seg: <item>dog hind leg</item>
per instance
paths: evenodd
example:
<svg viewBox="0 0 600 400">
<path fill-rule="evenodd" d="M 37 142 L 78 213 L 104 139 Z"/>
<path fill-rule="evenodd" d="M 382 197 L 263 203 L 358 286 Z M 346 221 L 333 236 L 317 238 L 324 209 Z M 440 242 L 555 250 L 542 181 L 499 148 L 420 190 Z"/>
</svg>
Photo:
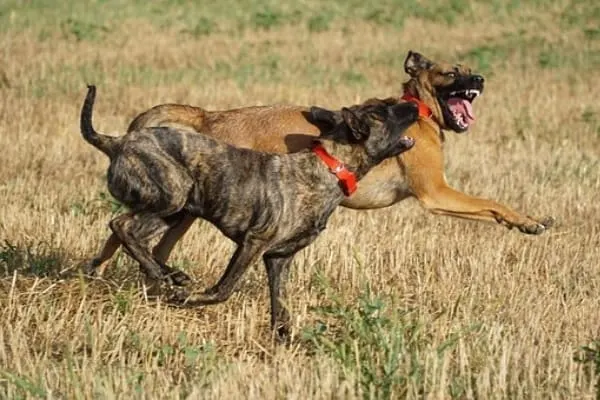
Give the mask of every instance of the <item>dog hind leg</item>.
<svg viewBox="0 0 600 400">
<path fill-rule="evenodd" d="M 165 265 L 175 245 L 179 240 L 189 229 L 196 219 L 197 218 L 182 212 L 182 216 L 169 227 L 160 240 L 153 249 L 152 253 L 154 257 L 159 263 L 165 274 L 170 275 L 175 285 L 182 286 L 191 283 L 191 278 L 181 270 Z"/>
<path fill-rule="evenodd" d="M 92 276 L 96 276 L 101 277 L 108 266 L 107 262 L 114 254 L 121 244 L 121 241 L 115 233 L 111 233 L 111 234 L 104 244 L 102 248 L 93 259 L 86 262 L 83 266 L 83 272 L 87 275 Z"/>
<path fill-rule="evenodd" d="M 131 213 L 123 214 L 113 219 L 109 225 L 112 230 L 119 240 L 125 247 L 129 254 L 139 263 L 142 270 L 150 279 L 157 281 L 167 278 L 164 274 L 160 264 L 151 254 L 149 248 L 149 241 L 154 237 L 164 232 L 169 227 L 160 214 L 149 212 L 142 212 L 137 214 Z"/>
<path fill-rule="evenodd" d="M 164 280 L 166 275 L 170 285 L 190 280 L 188 276 L 182 273 L 177 273 L 163 262 L 156 260 L 151 253 L 149 247 L 149 239 L 165 232 L 168 228 L 180 222 L 185 214 L 182 210 L 187 202 L 189 193 L 193 186 L 193 180 L 184 166 L 174 159 L 160 147 L 153 136 L 144 137 L 133 144 L 119 157 L 111 161 L 108 174 L 108 187 L 111 195 L 131 209 L 133 214 L 125 214 L 111 221 L 110 227 L 134 259 L 139 262 L 142 270 L 151 280 Z"/>
<path fill-rule="evenodd" d="M 177 218 L 171 221 L 167 220 L 168 228 L 159 242 L 153 249 L 153 256 L 159 264 L 164 275 L 168 275 L 175 285 L 180 286 L 184 286 L 192 282 L 191 278 L 184 272 L 166 265 L 166 261 L 175 244 L 189 228 L 196 218 L 184 214 L 183 216 L 177 215 Z M 94 258 L 83 265 L 83 272 L 88 275 L 102 277 L 108 265 L 107 261 L 111 258 L 122 243 L 117 234 L 113 232 L 106 241 L 100 251 Z"/>
</svg>

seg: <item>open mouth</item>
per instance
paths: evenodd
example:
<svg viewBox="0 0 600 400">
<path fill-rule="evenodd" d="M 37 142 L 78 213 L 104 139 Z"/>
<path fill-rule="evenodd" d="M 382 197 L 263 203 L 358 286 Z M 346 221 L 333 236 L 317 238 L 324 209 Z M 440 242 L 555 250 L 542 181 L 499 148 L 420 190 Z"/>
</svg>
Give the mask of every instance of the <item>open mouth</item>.
<svg viewBox="0 0 600 400">
<path fill-rule="evenodd" d="M 472 104 L 473 100 L 481 94 L 481 90 L 477 89 L 466 89 L 462 90 L 450 91 L 439 96 L 438 100 L 442 108 L 446 125 L 451 129 L 457 132 L 465 132 L 475 120 Z"/>
</svg>

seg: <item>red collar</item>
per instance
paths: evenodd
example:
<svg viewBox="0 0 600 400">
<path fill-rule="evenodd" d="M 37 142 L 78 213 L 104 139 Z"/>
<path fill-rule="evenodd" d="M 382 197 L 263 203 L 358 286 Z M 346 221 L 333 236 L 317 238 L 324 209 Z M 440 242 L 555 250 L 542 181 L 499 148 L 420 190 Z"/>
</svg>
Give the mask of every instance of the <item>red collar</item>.
<svg viewBox="0 0 600 400">
<path fill-rule="evenodd" d="M 403 100 L 416 103 L 418 106 L 419 117 L 430 118 L 432 115 L 432 111 L 430 107 L 419 99 L 407 93 L 406 93 L 400 98 Z"/>
<path fill-rule="evenodd" d="M 330 172 L 336 176 L 346 196 L 349 196 L 357 190 L 357 179 L 354 173 L 347 169 L 346 165 L 341 162 L 329 154 L 326 150 L 319 142 L 312 146 L 312 150 L 329 168 Z"/>
</svg>

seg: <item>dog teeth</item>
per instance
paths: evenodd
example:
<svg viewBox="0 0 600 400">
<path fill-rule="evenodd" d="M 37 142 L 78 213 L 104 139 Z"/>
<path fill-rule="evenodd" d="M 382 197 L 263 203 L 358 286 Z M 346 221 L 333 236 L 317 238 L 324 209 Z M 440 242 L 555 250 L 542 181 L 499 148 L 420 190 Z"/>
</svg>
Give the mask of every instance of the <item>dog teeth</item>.
<svg viewBox="0 0 600 400">
<path fill-rule="evenodd" d="M 463 115 L 459 114 L 460 113 L 453 112 L 453 116 L 456 123 L 461 129 L 464 129 L 468 127 L 468 125 L 464 120 L 464 119 Z"/>
<path fill-rule="evenodd" d="M 473 98 L 477 97 L 480 93 L 480 91 L 476 89 L 467 89 L 469 90 L 457 91 L 453 91 L 448 94 L 451 96 L 459 96 L 461 95 L 466 96 L 472 96 Z"/>
</svg>

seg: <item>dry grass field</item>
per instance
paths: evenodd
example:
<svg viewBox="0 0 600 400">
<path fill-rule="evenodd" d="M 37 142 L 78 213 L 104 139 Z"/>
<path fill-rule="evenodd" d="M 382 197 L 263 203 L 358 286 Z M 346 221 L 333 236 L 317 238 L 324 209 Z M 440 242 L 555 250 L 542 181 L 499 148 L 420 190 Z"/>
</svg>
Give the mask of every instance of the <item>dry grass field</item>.
<svg viewBox="0 0 600 400">
<path fill-rule="evenodd" d="M 0 3 L 0 317 L 0 398 L 99 399 L 203 398 L 300 399 L 600 399 L 600 2 L 593 0 L 427 0 L 366 2 L 353 0 L 283 2 L 275 1 L 97 0 L 93 1 L 5 0 Z M 84 280 L 77 270 L 80 263 L 93 255 L 109 232 L 107 221 L 121 209 L 105 191 L 106 157 L 80 138 L 78 117 L 88 82 L 98 85 L 95 127 L 110 134 L 122 134 L 136 114 L 159 103 L 180 102 L 216 109 L 271 103 L 315 104 L 335 108 L 398 93 L 406 76 L 401 65 L 409 48 L 434 59 L 466 62 L 486 77 L 486 90 L 474 105 L 478 119 L 467 135 L 446 134 L 445 150 L 448 182 L 464 192 L 494 199 L 535 217 L 553 215 L 558 223 L 541 236 L 529 236 L 494 225 L 430 215 L 412 198 L 383 210 L 359 211 L 338 208 L 320 239 L 296 256 L 289 285 L 295 334 L 290 346 L 276 346 L 268 337 L 268 289 L 262 264 L 250 269 L 237 292 L 226 304 L 184 311 L 147 298 L 137 265 L 119 251 L 103 280 Z M 171 262 L 207 286 L 219 277 L 234 246 L 210 225 L 199 221 L 177 246 Z"/>
</svg>

